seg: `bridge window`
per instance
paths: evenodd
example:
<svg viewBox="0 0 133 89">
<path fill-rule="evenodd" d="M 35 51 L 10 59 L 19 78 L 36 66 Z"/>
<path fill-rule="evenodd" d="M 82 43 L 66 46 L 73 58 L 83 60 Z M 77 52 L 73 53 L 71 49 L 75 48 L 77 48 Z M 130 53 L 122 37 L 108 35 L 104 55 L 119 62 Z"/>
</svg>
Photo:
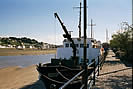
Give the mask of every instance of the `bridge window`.
<svg viewBox="0 0 133 89">
<path fill-rule="evenodd" d="M 79 47 L 79 44 L 75 44 L 76 47 Z M 72 47 L 72 44 L 70 44 L 70 47 Z"/>
<path fill-rule="evenodd" d="M 74 45 L 77 47 L 80 45 L 76 44 Z"/>
<path fill-rule="evenodd" d="M 84 48 L 84 44 L 80 44 L 80 48 Z M 87 48 L 89 48 L 89 44 L 87 44 Z"/>
<path fill-rule="evenodd" d="M 84 46 L 84 44 L 80 44 L 80 48 L 83 48 Z"/>
<path fill-rule="evenodd" d="M 87 48 L 89 48 L 89 44 L 87 44 Z"/>
<path fill-rule="evenodd" d="M 70 44 L 70 47 L 72 47 L 72 44 Z"/>
<path fill-rule="evenodd" d="M 69 45 L 67 42 L 65 45 L 66 48 L 70 46 Z"/>
</svg>

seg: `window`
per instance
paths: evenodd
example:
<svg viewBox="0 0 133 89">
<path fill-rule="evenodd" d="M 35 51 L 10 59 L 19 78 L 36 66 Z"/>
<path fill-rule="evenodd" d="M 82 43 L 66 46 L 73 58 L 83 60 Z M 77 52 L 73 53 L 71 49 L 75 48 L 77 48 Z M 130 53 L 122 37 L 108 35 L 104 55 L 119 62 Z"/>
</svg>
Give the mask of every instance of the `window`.
<svg viewBox="0 0 133 89">
<path fill-rule="evenodd" d="M 69 45 L 67 42 L 65 45 L 66 48 L 70 46 Z"/>
<path fill-rule="evenodd" d="M 80 48 L 84 48 L 84 44 L 80 44 Z M 89 48 L 89 44 L 87 44 L 87 48 Z"/>
<path fill-rule="evenodd" d="M 78 47 L 78 44 L 75 44 L 76 47 Z"/>
<path fill-rule="evenodd" d="M 87 44 L 87 48 L 89 48 L 89 44 Z"/>
<path fill-rule="evenodd" d="M 79 47 L 79 45 L 77 44 L 74 45 L 77 47 Z M 72 44 L 70 44 L 70 47 L 72 47 Z"/>
<path fill-rule="evenodd" d="M 70 47 L 72 47 L 72 44 L 70 44 Z"/>
<path fill-rule="evenodd" d="M 83 48 L 84 46 L 84 44 L 80 44 L 80 48 Z"/>
</svg>

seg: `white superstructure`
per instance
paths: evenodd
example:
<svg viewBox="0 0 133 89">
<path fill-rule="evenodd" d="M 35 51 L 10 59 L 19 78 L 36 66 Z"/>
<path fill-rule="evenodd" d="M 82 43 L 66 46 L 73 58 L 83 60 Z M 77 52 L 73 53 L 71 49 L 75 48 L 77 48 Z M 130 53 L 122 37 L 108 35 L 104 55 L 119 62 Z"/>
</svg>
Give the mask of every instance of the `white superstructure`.
<svg viewBox="0 0 133 89">
<path fill-rule="evenodd" d="M 93 60 L 91 59 L 95 59 L 98 58 L 96 57 L 101 55 L 100 52 L 101 45 L 100 42 L 90 38 L 87 38 L 86 43 L 87 41 L 87 58 L 89 63 Z M 63 47 L 61 48 L 57 48 L 57 54 L 56 55 L 57 59 L 65 59 L 69 60 L 73 55 L 73 52 L 71 51 L 73 51 L 71 42 L 66 39 L 63 41 Z M 76 53 L 76 57 L 77 55 L 79 58 L 79 62 L 80 64 L 83 59 L 83 53 L 84 43 L 84 39 L 82 38 L 78 39 L 80 38 L 72 38 L 75 44 L 77 49 Z"/>
</svg>

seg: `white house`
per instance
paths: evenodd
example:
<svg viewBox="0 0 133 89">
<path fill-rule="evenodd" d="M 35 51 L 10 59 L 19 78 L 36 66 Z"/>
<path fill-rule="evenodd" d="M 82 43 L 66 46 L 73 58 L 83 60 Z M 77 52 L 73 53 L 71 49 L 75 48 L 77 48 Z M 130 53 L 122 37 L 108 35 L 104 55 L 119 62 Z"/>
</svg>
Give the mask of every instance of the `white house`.
<svg viewBox="0 0 133 89">
<path fill-rule="evenodd" d="M 42 49 L 49 49 L 50 47 L 48 43 L 43 43 Z"/>
<path fill-rule="evenodd" d="M 8 47 L 4 46 L 0 45 L 0 48 L 6 48 Z"/>
</svg>

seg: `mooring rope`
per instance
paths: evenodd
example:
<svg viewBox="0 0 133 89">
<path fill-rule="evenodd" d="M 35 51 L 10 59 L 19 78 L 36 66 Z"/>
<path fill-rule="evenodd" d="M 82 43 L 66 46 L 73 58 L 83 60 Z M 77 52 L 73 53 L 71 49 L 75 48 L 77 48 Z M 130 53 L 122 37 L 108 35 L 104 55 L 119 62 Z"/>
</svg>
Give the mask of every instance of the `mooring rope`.
<svg viewBox="0 0 133 89">
<path fill-rule="evenodd" d="M 59 74 L 65 79 L 68 80 L 70 79 L 66 78 L 56 67 L 56 70 L 58 73 Z"/>
<path fill-rule="evenodd" d="M 50 78 L 47 76 L 42 74 L 43 77 L 47 78 L 47 79 L 57 83 L 64 84 L 66 82 L 61 82 Z"/>
</svg>

